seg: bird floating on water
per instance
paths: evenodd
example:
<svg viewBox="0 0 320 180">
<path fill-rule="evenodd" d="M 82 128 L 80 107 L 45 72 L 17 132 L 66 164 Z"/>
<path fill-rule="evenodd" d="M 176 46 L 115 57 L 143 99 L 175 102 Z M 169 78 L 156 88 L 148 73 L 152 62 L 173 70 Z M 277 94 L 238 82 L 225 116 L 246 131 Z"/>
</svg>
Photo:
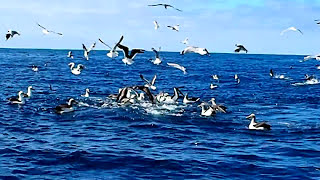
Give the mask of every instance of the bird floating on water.
<svg viewBox="0 0 320 180">
<path fill-rule="evenodd" d="M 56 112 L 60 114 L 69 112 L 73 112 L 74 111 L 73 104 L 76 103 L 78 103 L 72 98 L 70 98 L 67 104 L 62 104 L 55 107 Z"/>
<path fill-rule="evenodd" d="M 215 112 L 213 108 L 206 103 L 202 102 L 198 107 L 202 108 L 201 109 L 201 116 L 205 116 L 208 117 L 216 114 L 215 113 Z"/>
<path fill-rule="evenodd" d="M 218 85 L 212 84 L 210 84 L 210 89 L 214 89 L 218 87 Z"/>
<path fill-rule="evenodd" d="M 167 4 L 164 4 L 160 3 L 162 4 L 158 4 L 148 5 L 149 6 L 155 6 L 153 7 L 158 6 L 162 6 L 166 9 L 169 7 L 181 12 L 182 10 L 176 8 L 171 5 Z"/>
<path fill-rule="evenodd" d="M 302 36 L 303 34 L 301 30 L 296 28 L 297 27 L 290 27 L 286 29 L 281 32 L 280 35 L 285 35 L 283 34 L 289 31 L 293 31 L 301 33 Z"/>
<path fill-rule="evenodd" d="M 193 46 L 189 46 L 187 47 L 179 54 L 183 55 L 189 53 L 196 53 L 202 55 L 210 55 L 210 54 L 206 48 L 201 48 Z"/>
<path fill-rule="evenodd" d="M 141 74 L 140 73 L 140 78 L 146 82 L 145 88 L 146 87 L 147 87 L 153 90 L 156 90 L 155 82 L 157 77 L 157 75 L 154 75 L 153 79 L 150 81 L 144 78 L 145 77 Z"/>
<path fill-rule="evenodd" d="M 32 96 L 32 90 L 34 90 L 32 86 L 28 86 L 27 91 L 27 93 L 23 93 L 23 96 L 29 98 Z"/>
<path fill-rule="evenodd" d="M 168 63 L 166 64 L 172 67 L 176 68 L 184 72 L 184 74 L 188 73 L 186 72 L 186 68 L 185 67 L 175 63 Z"/>
<path fill-rule="evenodd" d="M 256 122 L 256 118 L 255 114 L 251 114 L 245 118 L 250 119 L 251 119 L 251 121 L 249 125 L 249 129 L 252 130 L 271 130 L 271 126 L 265 122 L 256 123 L 258 122 Z"/>
<path fill-rule="evenodd" d="M 237 84 L 241 83 L 240 82 L 240 79 L 236 73 L 234 76 L 235 81 L 236 79 Z"/>
<path fill-rule="evenodd" d="M 83 97 L 89 97 L 90 90 L 91 89 L 87 88 L 86 87 L 85 94 L 81 95 Z"/>
<path fill-rule="evenodd" d="M 238 53 L 242 51 L 246 52 L 247 54 L 248 51 L 243 45 L 239 44 L 235 44 L 236 48 L 234 51 L 234 52 Z"/>
<path fill-rule="evenodd" d="M 74 57 L 72 51 L 69 51 L 67 57 L 73 59 Z"/>
<path fill-rule="evenodd" d="M 62 36 L 63 34 L 58 32 L 52 31 L 47 29 L 38 23 L 36 24 L 41 28 L 42 28 L 43 35 L 44 34 L 46 35 L 50 33 L 56 34 Z"/>
<path fill-rule="evenodd" d="M 38 70 L 38 66 L 34 65 L 32 65 L 32 71 L 37 72 L 38 72 L 39 68 Z"/>
<path fill-rule="evenodd" d="M 68 64 L 72 73 L 72 74 L 77 75 L 81 74 L 81 72 L 84 68 L 85 67 L 81 64 L 78 64 L 76 68 L 75 65 L 75 63 L 72 62 Z"/>
<path fill-rule="evenodd" d="M 212 103 L 211 107 L 215 110 L 216 114 L 218 112 L 224 113 L 227 113 L 227 107 L 223 105 L 219 104 L 220 105 L 216 104 L 215 99 L 216 98 L 212 98 L 210 99 L 212 100 L 208 101 Z"/>
<path fill-rule="evenodd" d="M 152 48 L 152 49 L 155 54 L 155 59 L 153 60 L 152 58 L 151 61 L 156 65 L 158 65 L 162 63 L 161 58 L 160 60 L 159 52 L 161 49 L 161 47 L 159 47 L 159 51 L 155 50 L 155 48 Z"/>
<path fill-rule="evenodd" d="M 14 31 L 9 29 L 6 35 L 6 40 L 10 40 L 9 39 L 14 37 L 15 35 L 19 35 L 20 37 L 20 33 L 16 31 Z"/>
<path fill-rule="evenodd" d="M 134 63 L 133 59 L 135 58 L 138 53 L 144 53 L 145 50 L 141 49 L 132 49 L 129 55 L 129 48 L 123 45 L 119 44 L 118 45 L 119 49 L 121 49 L 123 51 L 124 57 L 122 60 L 126 65 L 130 65 Z"/>
<path fill-rule="evenodd" d="M 84 52 L 84 56 L 86 60 L 89 60 L 89 53 L 95 48 L 96 44 L 96 42 L 94 42 L 88 50 L 84 44 L 82 44 L 82 45 Z"/>
<path fill-rule="evenodd" d="M 14 97 L 8 98 L 8 101 L 13 104 L 24 104 L 25 102 L 23 94 L 23 91 L 19 91 L 18 93 L 18 97 Z"/>
</svg>

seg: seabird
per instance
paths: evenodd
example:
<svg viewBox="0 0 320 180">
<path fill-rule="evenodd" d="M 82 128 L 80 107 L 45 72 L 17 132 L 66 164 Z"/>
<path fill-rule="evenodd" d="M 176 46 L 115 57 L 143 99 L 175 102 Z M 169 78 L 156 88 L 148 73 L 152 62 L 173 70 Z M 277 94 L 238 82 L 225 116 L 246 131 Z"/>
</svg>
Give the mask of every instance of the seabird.
<svg viewBox="0 0 320 180">
<path fill-rule="evenodd" d="M 37 72 L 38 72 L 38 67 L 34 65 L 32 65 L 32 71 Z"/>
<path fill-rule="evenodd" d="M 237 84 L 241 83 L 240 82 L 240 79 L 236 73 L 234 76 L 235 81 L 236 79 Z"/>
<path fill-rule="evenodd" d="M 147 84 L 144 86 L 147 87 L 153 90 L 156 90 L 156 86 L 154 85 L 157 77 L 157 75 L 154 75 L 153 80 L 152 78 L 151 82 L 144 78 L 142 74 L 140 74 L 140 78 L 146 82 Z"/>
<path fill-rule="evenodd" d="M 272 77 L 279 79 L 285 79 L 287 78 L 283 75 L 276 75 L 272 69 L 270 69 L 269 75 Z"/>
<path fill-rule="evenodd" d="M 201 55 L 210 55 L 210 54 L 206 48 L 202 48 L 191 46 L 189 46 L 185 48 L 180 54 L 183 55 L 189 53 L 197 53 Z"/>
<path fill-rule="evenodd" d="M 68 112 L 72 112 L 74 111 L 73 107 L 73 103 L 77 103 L 76 102 L 73 98 L 70 98 L 67 104 L 62 104 L 55 107 L 56 112 L 60 114 Z"/>
<path fill-rule="evenodd" d="M 318 55 L 309 55 L 303 58 L 305 59 L 303 61 L 299 61 L 302 62 L 312 59 L 317 59 L 315 60 L 320 61 L 320 54 L 316 54 Z"/>
<path fill-rule="evenodd" d="M 214 115 L 215 113 L 214 109 L 210 106 L 207 105 L 208 104 L 203 102 L 197 107 L 200 107 L 202 109 L 201 112 L 201 116 L 206 116 L 208 117 Z M 206 105 L 208 107 L 209 108 L 205 109 Z"/>
<path fill-rule="evenodd" d="M 161 93 L 156 96 L 156 98 L 157 102 L 162 103 L 168 104 L 172 104 L 176 103 L 179 97 L 179 91 L 180 91 L 179 89 L 175 87 L 174 89 L 174 93 L 173 96 L 171 96 L 167 93 Z"/>
<path fill-rule="evenodd" d="M 189 41 L 188 37 L 186 38 L 182 41 L 180 42 L 186 45 L 190 44 L 189 43 Z"/>
<path fill-rule="evenodd" d="M 160 26 L 159 25 L 157 21 L 156 20 L 154 21 L 153 22 L 155 26 L 155 30 L 159 29 Z"/>
<path fill-rule="evenodd" d="M 79 75 L 84 68 L 85 67 L 81 64 L 78 64 L 76 68 L 75 65 L 75 63 L 72 62 L 68 64 L 72 73 L 72 74 L 77 75 Z"/>
<path fill-rule="evenodd" d="M 74 57 L 72 51 L 69 51 L 67 57 L 73 59 Z"/>
<path fill-rule="evenodd" d="M 10 40 L 9 39 L 14 37 L 14 35 L 19 35 L 20 37 L 20 33 L 16 31 L 11 30 L 9 29 L 6 35 L 6 40 Z"/>
<path fill-rule="evenodd" d="M 159 47 L 159 51 L 158 51 L 153 48 L 152 49 L 155 54 L 155 59 L 153 60 L 151 59 L 152 62 L 156 65 L 158 65 L 162 63 L 161 58 L 160 60 L 159 52 L 161 49 L 161 47 Z"/>
<path fill-rule="evenodd" d="M 38 23 L 37 24 L 38 26 L 42 28 L 42 30 L 43 34 L 47 34 L 46 35 L 50 33 L 53 33 L 61 36 L 64 34 L 53 31 L 49 30 L 42 26 Z"/>
<path fill-rule="evenodd" d="M 91 45 L 90 49 L 87 49 L 85 45 L 83 44 L 82 44 L 84 52 L 84 56 L 86 60 L 89 60 L 89 53 L 95 48 L 96 44 L 96 42 L 95 42 Z"/>
<path fill-rule="evenodd" d="M 142 49 L 132 49 L 129 56 L 129 48 L 123 45 L 119 44 L 117 46 L 123 51 L 124 57 L 122 60 L 126 65 L 130 65 L 134 63 L 134 61 L 133 60 L 138 53 L 144 53 L 144 50 Z"/>
<path fill-rule="evenodd" d="M 184 72 L 184 74 L 188 73 L 186 72 L 186 68 L 178 64 L 174 63 L 168 63 L 166 64 L 172 67 L 176 68 Z"/>
<path fill-rule="evenodd" d="M 30 98 L 32 95 L 32 91 L 30 90 L 34 90 L 32 86 L 28 86 L 27 91 L 27 93 L 23 93 L 24 97 Z"/>
<path fill-rule="evenodd" d="M 189 104 L 197 102 L 201 99 L 199 98 L 193 97 L 189 98 L 188 95 L 188 94 L 187 92 L 184 96 L 183 101 L 184 104 Z"/>
<path fill-rule="evenodd" d="M 236 48 L 234 51 L 235 52 L 239 53 L 241 51 L 245 51 L 247 54 L 248 51 L 243 45 L 239 44 L 235 44 Z"/>
<path fill-rule="evenodd" d="M 252 130 L 271 130 L 271 126 L 265 122 L 262 122 L 258 123 L 254 120 L 256 120 L 256 118 L 255 114 L 252 114 L 250 115 L 245 118 L 250 119 L 251 119 L 251 121 L 249 125 L 249 129 Z"/>
<path fill-rule="evenodd" d="M 18 93 L 18 97 L 14 97 L 8 98 L 8 102 L 9 101 L 13 104 L 24 104 L 25 102 L 23 95 L 23 91 L 19 91 Z"/>
<path fill-rule="evenodd" d="M 149 88 L 145 86 L 134 86 L 133 89 L 136 90 L 137 90 L 137 89 L 142 91 L 145 92 L 151 102 L 152 103 L 154 103 L 152 104 L 156 103 L 156 100 L 154 96 L 151 92 Z M 143 100 L 145 99 L 143 94 L 143 96 L 142 97 L 141 92 L 138 98 L 138 99 L 140 102 L 143 98 Z"/>
<path fill-rule="evenodd" d="M 88 89 L 90 88 L 86 88 L 85 92 L 86 93 L 80 96 L 84 97 L 89 97 L 90 90 Z"/>
<path fill-rule="evenodd" d="M 211 99 L 212 100 L 208 101 L 212 103 L 211 107 L 215 110 L 216 114 L 218 112 L 226 113 L 227 107 L 223 106 L 225 105 L 219 105 L 221 104 L 217 105 L 217 103 L 216 105 L 215 98 L 211 98 Z"/>
<path fill-rule="evenodd" d="M 167 26 L 168 28 L 177 32 L 179 32 L 179 24 L 178 24 L 174 26 Z"/>
<path fill-rule="evenodd" d="M 219 81 L 219 76 L 217 75 L 212 75 L 212 78 L 215 80 Z"/>
<path fill-rule="evenodd" d="M 214 89 L 218 87 L 218 85 L 212 84 L 210 84 L 210 89 Z"/>
<path fill-rule="evenodd" d="M 283 34 L 289 31 L 293 31 L 301 33 L 303 35 L 302 31 L 294 27 L 290 27 L 286 29 L 281 32 L 280 35 L 285 35 Z"/>
<path fill-rule="evenodd" d="M 176 8 L 171 5 L 167 4 L 155 4 L 153 5 L 147 5 L 150 6 L 162 6 L 166 9 L 169 7 L 181 12 L 182 10 Z"/>
<path fill-rule="evenodd" d="M 121 36 L 119 41 L 117 42 L 113 48 L 108 45 L 99 38 L 99 41 L 103 44 L 109 48 L 110 48 L 110 50 L 108 54 L 107 52 L 107 56 L 111 58 L 113 58 L 118 57 L 118 53 L 119 54 L 116 49 L 117 49 L 118 46 L 122 41 L 124 37 L 122 36 Z"/>
</svg>

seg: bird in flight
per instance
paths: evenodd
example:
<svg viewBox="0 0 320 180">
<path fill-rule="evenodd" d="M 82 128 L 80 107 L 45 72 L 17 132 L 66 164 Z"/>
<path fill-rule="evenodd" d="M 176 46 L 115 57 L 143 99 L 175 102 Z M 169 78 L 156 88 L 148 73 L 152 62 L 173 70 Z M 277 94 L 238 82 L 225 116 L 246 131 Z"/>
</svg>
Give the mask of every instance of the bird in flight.
<svg viewBox="0 0 320 180">
<path fill-rule="evenodd" d="M 289 31 L 292 31 L 299 32 L 303 35 L 302 31 L 294 27 L 290 27 L 286 29 L 281 32 L 280 35 L 285 35 L 283 34 Z"/>
<path fill-rule="evenodd" d="M 151 5 L 147 5 L 150 6 L 162 6 L 166 9 L 169 7 L 181 12 L 183 11 L 181 10 L 176 8 L 171 5 L 167 4 L 155 4 Z"/>
<path fill-rule="evenodd" d="M 177 32 L 179 32 L 179 24 L 178 24 L 174 26 L 167 26 L 168 28 Z"/>
<path fill-rule="evenodd" d="M 43 34 L 47 34 L 46 35 L 50 33 L 53 33 L 61 36 L 64 34 L 61 33 L 49 30 L 38 23 L 37 24 L 41 29 L 42 27 L 42 30 Z"/>
<path fill-rule="evenodd" d="M 6 35 L 6 40 L 10 40 L 9 39 L 14 37 L 14 35 L 19 35 L 20 37 L 20 33 L 16 31 L 10 30 L 9 29 Z"/>
</svg>

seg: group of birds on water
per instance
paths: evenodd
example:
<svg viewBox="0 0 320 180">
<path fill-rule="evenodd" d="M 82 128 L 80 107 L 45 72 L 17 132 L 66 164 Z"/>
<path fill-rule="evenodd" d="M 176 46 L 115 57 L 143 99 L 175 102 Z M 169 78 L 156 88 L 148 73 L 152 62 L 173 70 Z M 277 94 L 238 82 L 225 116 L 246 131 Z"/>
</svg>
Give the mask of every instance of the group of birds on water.
<svg viewBox="0 0 320 180">
<path fill-rule="evenodd" d="M 184 93 L 180 90 L 184 87 L 173 87 L 173 96 L 165 92 L 160 92 L 158 95 L 151 92 L 156 90 L 156 84 L 157 74 L 150 80 L 146 79 L 143 75 L 140 75 L 141 80 L 146 84 L 142 85 L 128 86 L 119 89 L 117 94 L 112 94 L 108 97 L 113 100 L 121 106 L 126 106 L 134 104 L 147 102 L 153 105 L 173 104 L 177 104 L 179 99 L 182 98 L 183 104 L 193 104 L 197 103 L 199 108 L 201 108 L 201 116 L 205 116 L 207 117 L 212 116 L 218 113 L 227 113 L 227 107 L 221 104 L 217 104 L 215 98 L 211 98 L 210 102 L 200 102 L 200 98 L 194 97 L 189 97 L 188 93 Z M 131 49 L 131 52 L 128 47 L 122 44 L 124 36 L 121 36 L 118 42 L 112 47 L 107 44 L 100 38 L 97 40 L 111 50 L 106 54 L 110 58 L 117 58 L 119 55 L 117 49 L 122 50 L 123 54 L 122 62 L 126 65 L 132 65 L 136 56 L 141 53 L 145 53 L 145 49 Z M 180 42 L 188 46 L 179 53 L 183 55 L 190 53 L 196 53 L 203 56 L 204 55 L 210 56 L 209 51 L 205 48 L 201 48 L 193 46 L 189 46 L 189 39 L 187 38 Z M 29 86 L 26 93 L 19 91 L 17 97 L 8 98 L 8 101 L 13 104 L 25 104 L 25 98 L 30 98 L 32 95 L 33 86 Z M 256 117 L 254 113 L 246 117 L 246 118 L 251 120 L 248 128 L 254 130 L 270 130 L 271 126 L 264 122 L 256 122 Z M 74 98 L 70 98 L 67 102 L 67 104 L 62 104 L 55 107 L 55 111 L 60 114 L 71 112 L 75 111 L 74 105 L 78 103 Z M 70 61 L 69 65 L 71 73 L 75 75 L 80 75 L 85 66 L 81 64 L 76 64 Z M 158 65 L 162 63 L 160 55 L 161 48 L 157 49 L 153 48 L 151 49 L 155 54 L 155 59 L 150 59 L 153 64 Z M 88 49 L 83 43 L 82 46 L 84 59 L 89 60 L 89 55 L 96 45 L 95 41 Z M 62 36 L 62 33 L 49 30 L 38 23 L 37 24 L 42 30 L 42 34 L 50 34 L 50 33 Z M 154 7 L 162 6 L 166 9 L 171 8 L 181 12 L 183 11 L 168 4 L 155 4 L 147 6 Z M 241 44 L 236 44 L 234 52 L 238 53 L 242 51 L 248 54 L 248 50 Z M 187 74 L 186 68 L 176 63 L 167 63 L 167 65 L 178 69 Z M 17 35 L 21 35 L 18 31 L 8 30 L 6 37 L 6 41 Z M 303 34 L 302 31 L 294 27 L 291 27 L 282 31 L 281 35 L 289 31 L 295 31 Z M 180 25 L 179 24 L 172 26 L 166 26 L 173 31 L 179 32 Z M 305 57 L 304 61 L 312 59 L 320 60 L 320 55 L 310 56 Z M 277 75 L 270 69 L 270 76 L 279 78 L 281 79 L 286 77 Z M 90 90 L 87 88 L 84 94 L 80 96 L 87 98 L 89 97 Z M 240 78 L 236 73 L 234 77 L 236 84 L 240 84 Z M 69 51 L 67 57 L 71 59 L 74 59 L 73 51 Z M 154 20 L 155 30 L 161 28 L 157 21 Z M 219 83 L 219 75 L 213 75 L 212 78 Z M 210 84 L 210 89 L 214 89 L 219 86 L 216 84 Z M 33 64 L 32 70 L 36 72 L 38 71 L 38 67 Z M 307 81 L 315 79 L 313 76 L 306 76 Z M 317 20 L 318 24 L 320 24 L 320 20 Z"/>
</svg>

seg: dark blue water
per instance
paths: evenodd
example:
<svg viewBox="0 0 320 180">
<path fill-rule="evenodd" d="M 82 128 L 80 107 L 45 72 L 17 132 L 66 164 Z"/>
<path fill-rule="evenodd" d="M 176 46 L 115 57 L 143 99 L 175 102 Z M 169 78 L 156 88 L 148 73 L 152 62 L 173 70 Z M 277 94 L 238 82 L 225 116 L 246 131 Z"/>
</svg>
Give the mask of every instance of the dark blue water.
<svg viewBox="0 0 320 180">
<path fill-rule="evenodd" d="M 320 179 L 320 124 L 319 119 L 320 109 L 320 85 L 294 86 L 290 84 L 303 81 L 304 74 L 314 74 L 320 76 L 319 71 L 315 67 L 316 61 L 299 62 L 304 56 L 221 54 L 213 54 L 209 57 L 192 54 L 181 56 L 177 53 L 161 53 L 164 63 L 158 67 L 147 60 L 155 55 L 150 52 L 138 55 L 133 66 L 124 66 L 120 57 L 116 59 L 109 59 L 104 51 L 93 51 L 89 61 L 82 59 L 83 51 L 73 51 L 76 57 L 73 62 L 85 64 L 86 68 L 79 76 L 72 75 L 67 64 L 72 61 L 66 57 L 68 51 L 60 50 L 26 50 L 0 49 L 0 56 L 0 143 L 0 178 L 69 179 L 73 178 L 84 179 L 201 179 L 223 178 L 228 179 Z M 200 116 L 200 109 L 195 105 L 182 105 L 172 106 L 162 109 L 150 108 L 142 106 L 122 107 L 112 105 L 107 96 L 118 91 L 120 87 L 143 84 L 138 75 L 142 74 L 150 80 L 157 73 L 157 93 L 161 91 L 172 93 L 173 87 L 184 86 L 182 92 L 188 92 L 190 96 L 199 96 L 203 102 L 215 97 L 217 102 L 228 106 L 229 113 L 206 118 Z M 25 91 L 30 84 L 34 87 L 33 97 L 21 106 L 9 104 L 5 99 L 21 90 Z M 56 114 L 52 108 L 71 97 L 77 99 L 80 103 L 75 112 L 61 115 Z M 249 121 L 244 117 L 255 112 L 258 121 L 266 121 L 272 125 L 272 131 L 252 131 L 247 128 Z M 270 67 L 277 73 L 284 74 L 292 79 L 287 80 L 271 79 L 269 75 Z M 181 64 L 187 68 L 187 74 L 166 65 L 166 61 Z M 211 77 L 214 73 L 220 75 L 219 87 L 213 90 L 209 89 L 210 83 L 215 83 Z M 87 87 L 91 89 L 91 98 L 80 97 Z M 233 77 L 237 72 L 242 82 L 237 86 Z M 30 67 L 34 64 L 39 66 L 39 72 L 33 72 Z M 50 91 L 49 84 L 57 91 Z"/>
</svg>

